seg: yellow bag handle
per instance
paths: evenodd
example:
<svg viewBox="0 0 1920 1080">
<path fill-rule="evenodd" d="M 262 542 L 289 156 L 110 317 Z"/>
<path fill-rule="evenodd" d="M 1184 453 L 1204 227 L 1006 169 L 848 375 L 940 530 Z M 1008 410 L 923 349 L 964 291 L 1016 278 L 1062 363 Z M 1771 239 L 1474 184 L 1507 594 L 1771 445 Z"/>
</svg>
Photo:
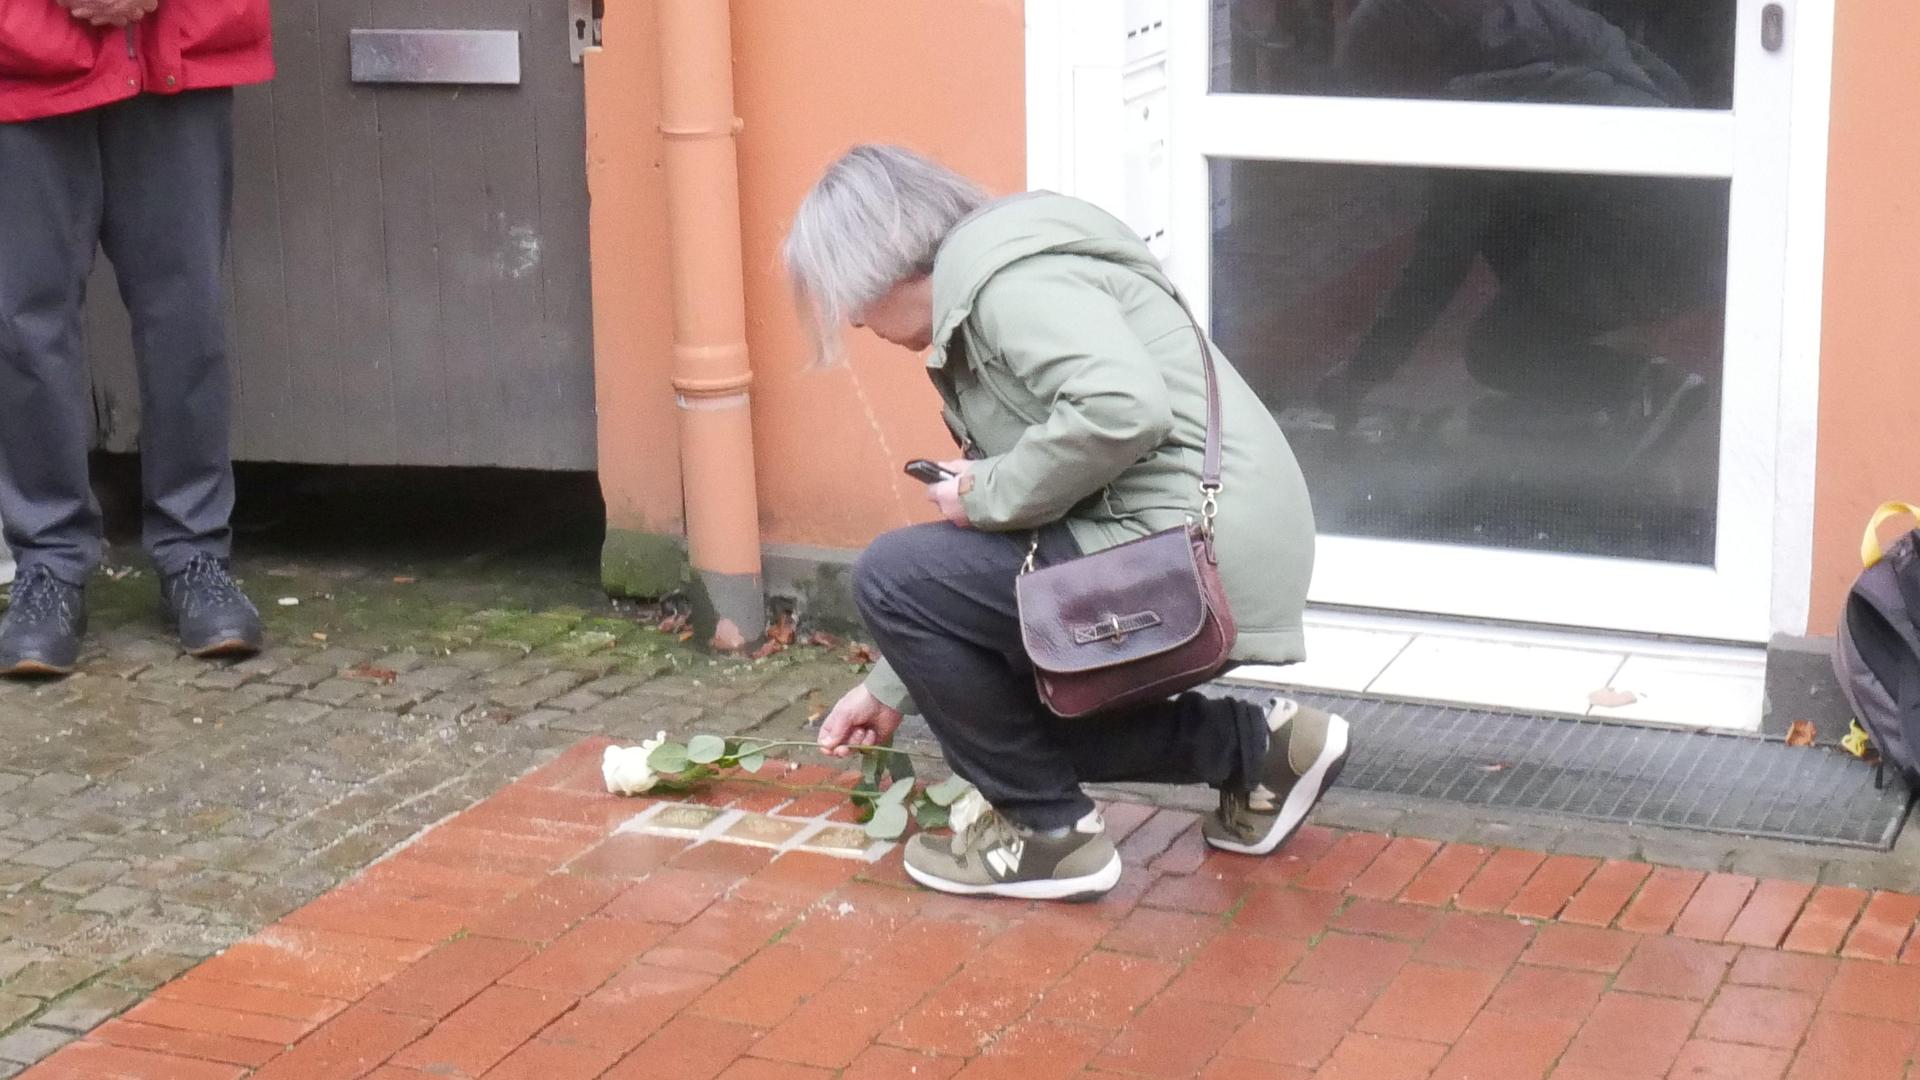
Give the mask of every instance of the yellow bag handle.
<svg viewBox="0 0 1920 1080">
<path fill-rule="evenodd" d="M 1870 568 L 1878 564 L 1885 555 L 1879 540 L 1879 529 L 1887 521 L 1898 516 L 1905 515 L 1920 522 L 1920 508 L 1905 502 L 1891 501 L 1881 505 L 1873 514 L 1864 534 L 1861 550 L 1863 567 Z"/>
</svg>

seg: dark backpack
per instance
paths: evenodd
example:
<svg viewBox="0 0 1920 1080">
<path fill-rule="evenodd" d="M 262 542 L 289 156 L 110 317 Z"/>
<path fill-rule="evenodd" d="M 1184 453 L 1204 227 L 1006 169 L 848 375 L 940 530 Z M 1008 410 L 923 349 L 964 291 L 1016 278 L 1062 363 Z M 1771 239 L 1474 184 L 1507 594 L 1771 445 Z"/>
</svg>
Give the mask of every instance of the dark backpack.
<svg viewBox="0 0 1920 1080">
<path fill-rule="evenodd" d="M 1882 552 L 1877 530 L 1889 519 L 1903 514 L 1920 520 L 1920 510 L 1905 503 L 1887 503 L 1874 513 L 1862 544 L 1863 569 L 1846 599 L 1835 643 L 1833 663 L 1841 688 L 1861 729 L 1879 755 L 1882 768 L 1891 765 L 1912 790 L 1920 791 L 1920 528 L 1906 533 Z M 1849 749 L 1866 756 L 1858 731 L 1846 740 Z"/>
</svg>

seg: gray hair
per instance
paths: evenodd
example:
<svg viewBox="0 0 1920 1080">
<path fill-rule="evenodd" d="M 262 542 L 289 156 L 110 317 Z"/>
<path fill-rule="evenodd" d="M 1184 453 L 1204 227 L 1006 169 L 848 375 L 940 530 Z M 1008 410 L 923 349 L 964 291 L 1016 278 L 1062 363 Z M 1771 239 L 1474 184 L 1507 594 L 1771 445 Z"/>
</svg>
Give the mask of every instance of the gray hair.
<svg viewBox="0 0 1920 1080">
<path fill-rule="evenodd" d="M 796 298 L 815 345 L 817 362 L 828 363 L 841 355 L 843 327 L 901 282 L 931 271 L 938 247 L 955 224 L 990 199 L 985 190 L 967 178 L 912 150 L 890 145 L 860 145 L 836 160 L 802 200 L 784 244 L 783 256 Z"/>
</svg>

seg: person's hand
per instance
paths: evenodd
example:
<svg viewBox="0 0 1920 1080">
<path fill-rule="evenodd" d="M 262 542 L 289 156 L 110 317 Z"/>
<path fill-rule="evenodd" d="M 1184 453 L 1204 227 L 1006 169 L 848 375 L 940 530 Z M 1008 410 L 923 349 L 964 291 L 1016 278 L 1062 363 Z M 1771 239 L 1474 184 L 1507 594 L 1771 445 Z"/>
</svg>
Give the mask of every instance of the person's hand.
<svg viewBox="0 0 1920 1080">
<path fill-rule="evenodd" d="M 122 27 L 138 21 L 156 9 L 158 0 L 55 0 L 74 18 L 94 26 Z"/>
<path fill-rule="evenodd" d="M 954 474 L 952 478 L 927 486 L 927 497 L 940 511 L 947 520 L 959 527 L 966 528 L 972 526 L 961 499 L 961 486 L 963 481 L 971 475 L 972 461 L 967 458 L 938 462 L 941 466 Z"/>
<path fill-rule="evenodd" d="M 902 719 L 902 714 L 881 702 L 864 686 L 857 686 L 843 695 L 822 722 L 816 739 L 821 750 L 833 756 L 845 758 L 853 752 L 851 747 L 889 744 Z"/>
</svg>

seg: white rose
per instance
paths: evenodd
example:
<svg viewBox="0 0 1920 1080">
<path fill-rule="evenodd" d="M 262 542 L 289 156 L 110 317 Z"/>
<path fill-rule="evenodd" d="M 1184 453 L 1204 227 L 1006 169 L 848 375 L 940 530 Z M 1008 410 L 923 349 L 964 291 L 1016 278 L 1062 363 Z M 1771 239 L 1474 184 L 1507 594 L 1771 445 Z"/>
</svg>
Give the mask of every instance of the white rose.
<svg viewBox="0 0 1920 1080">
<path fill-rule="evenodd" d="M 604 750 L 602 768 L 604 781 L 610 793 L 625 795 L 644 794 L 655 786 L 660 778 L 649 765 L 649 759 L 654 750 L 666 742 L 666 732 L 660 731 L 655 738 L 643 741 L 638 747 L 623 747 L 609 746 Z"/>
<path fill-rule="evenodd" d="M 970 787 L 967 792 L 952 804 L 949 811 L 949 824 L 957 838 L 964 836 L 968 828 L 992 809 L 990 805 L 978 789 Z"/>
</svg>

